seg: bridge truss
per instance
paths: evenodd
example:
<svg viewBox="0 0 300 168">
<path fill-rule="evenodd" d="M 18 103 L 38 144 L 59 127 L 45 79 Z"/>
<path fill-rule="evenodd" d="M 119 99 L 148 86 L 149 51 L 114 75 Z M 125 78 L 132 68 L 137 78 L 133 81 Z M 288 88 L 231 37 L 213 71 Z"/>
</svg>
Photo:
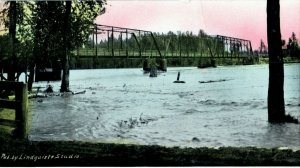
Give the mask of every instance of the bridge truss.
<svg viewBox="0 0 300 168">
<path fill-rule="evenodd" d="M 180 57 L 202 57 L 225 58 L 235 58 L 253 56 L 251 41 L 243 39 L 220 35 L 212 36 L 204 35 L 206 36 L 197 36 L 197 38 L 184 39 L 181 34 L 168 37 L 167 35 L 161 36 L 150 31 L 128 28 L 96 24 L 91 32 L 89 44 L 84 48 L 78 49 L 76 55 L 81 56 L 88 56 L 119 58 L 143 58 L 156 57 L 161 58 Z M 182 43 L 191 43 L 190 47 Z M 208 46 L 205 49 L 204 45 Z"/>
<path fill-rule="evenodd" d="M 231 37 L 219 35 L 218 35 L 215 37 L 218 42 L 222 43 L 224 48 L 223 47 L 222 57 L 233 57 L 248 56 L 252 56 L 253 54 L 252 46 L 251 41 L 243 39 Z"/>
<path fill-rule="evenodd" d="M 156 40 L 153 33 L 150 31 L 135 29 L 104 25 L 96 24 L 92 34 L 92 48 L 94 48 L 94 53 L 96 56 L 125 57 L 127 58 L 132 57 L 137 57 L 154 56 L 163 57 L 160 51 Z"/>
</svg>

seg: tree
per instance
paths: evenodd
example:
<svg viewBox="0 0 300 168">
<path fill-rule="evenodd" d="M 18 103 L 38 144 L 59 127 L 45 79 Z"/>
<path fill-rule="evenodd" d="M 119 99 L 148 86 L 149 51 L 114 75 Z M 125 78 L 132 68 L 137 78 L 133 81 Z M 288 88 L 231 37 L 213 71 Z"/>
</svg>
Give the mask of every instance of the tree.
<svg viewBox="0 0 300 168">
<path fill-rule="evenodd" d="M 30 18 L 29 14 L 25 12 L 26 6 L 30 5 L 30 1 L 9 1 L 4 3 L 4 7 L 0 12 L 0 18 L 1 22 L 0 24 L 4 24 L 6 31 L 8 28 L 8 34 L 5 32 L 2 39 L 3 41 L 1 46 L 3 51 L 2 54 L 5 55 L 3 59 L 4 59 L 2 63 L 8 72 L 8 79 L 3 78 L 10 81 L 14 81 L 19 79 L 19 77 L 22 72 L 26 72 L 27 61 L 30 60 L 31 55 L 32 51 L 31 52 L 32 46 L 32 37 L 30 27 Z M 17 76 L 16 74 L 17 71 Z"/>
<path fill-rule="evenodd" d="M 42 54 L 42 49 L 41 49 L 43 44 L 42 37 L 41 38 L 43 29 L 42 28 L 42 24 L 45 20 L 44 21 L 40 18 L 44 18 L 42 16 L 44 8 L 43 5 L 45 5 L 45 2 L 39 1 L 37 2 L 36 2 L 35 6 L 31 6 L 31 10 L 35 13 L 34 18 L 33 16 L 32 21 L 33 37 L 33 47 L 32 54 L 33 56 L 30 63 L 29 64 L 29 73 L 28 86 L 28 90 L 31 91 L 32 89 L 32 85 L 34 81 L 34 77 L 35 71 L 34 73 L 35 64 L 36 64 L 40 54 L 41 56 Z"/>
<path fill-rule="evenodd" d="M 281 44 L 280 16 L 280 7 L 279 0 L 267 0 L 267 35 L 268 39 L 269 57 L 269 78 L 268 101 L 268 122 L 284 122 L 285 114 L 284 91 L 284 75 L 283 58 Z"/>
<path fill-rule="evenodd" d="M 42 69 L 49 65 L 53 65 L 54 61 L 60 60 L 64 63 L 63 70 L 64 73 L 61 87 L 61 91 L 69 91 L 68 80 L 69 65 L 68 61 L 72 51 L 80 46 L 87 41 L 93 26 L 94 28 L 94 19 L 100 14 L 105 13 L 104 3 L 105 5 L 105 0 L 100 0 L 80 1 L 35 1 L 21 1 L 23 2 L 9 1 L 5 4 L 10 6 L 3 9 L 0 13 L 1 20 L 5 23 L 6 28 L 9 28 L 8 43 L 5 48 L 1 48 L 1 53 L 7 52 L 11 63 L 9 73 L 9 80 L 15 80 L 15 73 L 19 67 L 20 61 L 20 55 L 26 55 L 26 66 L 29 62 L 29 68 L 30 72 L 28 84 L 28 89 L 31 90 L 34 77 L 34 67 Z M 23 8 L 27 5 L 26 13 Z M 23 15 L 31 15 L 25 17 Z"/>
<path fill-rule="evenodd" d="M 104 0 L 100 1 L 77 1 L 74 5 L 73 12 L 72 9 L 72 5 L 71 1 L 66 1 L 65 6 L 64 22 L 64 26 L 62 32 L 63 32 L 63 36 L 64 47 L 62 51 L 63 55 L 62 56 L 63 75 L 62 80 L 60 92 L 66 92 L 70 91 L 69 86 L 69 61 L 70 51 L 78 47 L 88 40 L 88 37 L 94 25 L 93 24 L 94 19 L 100 14 L 104 13 L 105 10 L 102 7 L 105 1 Z"/>
<path fill-rule="evenodd" d="M 24 46 L 27 41 L 24 40 L 22 34 L 24 34 L 25 26 L 20 26 L 24 24 L 24 22 L 26 15 L 24 11 L 23 4 L 25 4 L 28 2 L 7 1 L 9 2 L 5 2 L 4 7 L 0 12 L 0 15 L 1 25 L 3 24 L 4 25 L 6 30 L 8 29 L 8 35 L 4 34 L 3 36 L 7 36 L 8 38 L 9 39 L 4 38 L 4 40 L 7 40 L 6 45 L 2 45 L 2 49 L 0 49 L 6 52 L 4 53 L 7 57 L 5 58 L 7 62 L 6 64 L 8 72 L 8 75 L 7 80 L 12 81 L 18 80 L 19 76 L 20 75 L 22 70 L 26 69 L 26 67 L 22 66 L 25 62 L 23 57 L 21 53 L 25 53 L 25 50 L 22 50 L 22 46 Z M 16 74 L 17 71 L 17 76 Z"/>
<path fill-rule="evenodd" d="M 267 53 L 267 48 L 264 43 L 262 39 L 261 38 L 260 44 L 259 51 L 262 55 L 263 54 Z"/>
<path fill-rule="evenodd" d="M 272 123 L 289 122 L 294 122 L 298 123 L 298 121 L 290 116 L 286 116 L 285 113 L 284 90 L 284 72 L 282 48 L 281 49 L 282 43 L 281 39 L 280 20 L 280 5 L 279 0 L 267 0 L 267 35 L 268 39 L 269 57 L 269 78 L 268 101 L 268 121 Z"/>
<path fill-rule="evenodd" d="M 68 31 L 70 27 L 70 22 L 71 6 L 71 1 L 66 1 L 65 14 L 64 19 L 65 25 L 63 29 L 63 40 L 64 48 L 62 61 L 63 67 L 63 75 L 61 84 L 61 88 L 60 91 L 63 92 L 67 92 L 71 91 L 69 89 L 69 52 L 70 44 L 67 42 L 70 40 L 67 31 L 68 33 Z"/>
<path fill-rule="evenodd" d="M 63 75 L 60 92 L 65 92 L 69 91 L 69 58 L 71 55 L 71 51 L 79 47 L 88 40 L 88 38 L 94 26 L 93 22 L 96 17 L 104 12 L 103 6 L 105 2 L 104 0 L 98 1 L 45 1 L 37 2 L 29 8 L 33 13 L 33 18 L 32 29 L 34 36 L 34 50 L 33 48 L 34 61 L 37 65 L 37 68 L 43 68 L 49 62 L 53 65 L 57 60 L 61 60 L 62 63 Z M 35 64 L 31 63 L 30 70 L 32 72 Z M 30 76 L 30 83 L 32 83 L 33 76 Z"/>
<path fill-rule="evenodd" d="M 297 56 L 297 53 L 299 49 L 298 45 L 298 41 L 296 37 L 296 35 L 293 31 L 291 38 L 290 36 L 287 46 L 287 48 L 289 52 L 290 56 L 293 56 L 291 57 Z"/>
<path fill-rule="evenodd" d="M 16 38 L 16 31 L 17 13 L 17 2 L 15 1 L 11 1 L 9 4 L 8 14 L 9 20 L 8 24 L 9 30 L 10 47 L 10 52 L 8 75 L 7 80 L 10 81 L 15 81 L 16 63 L 16 52 L 15 48 Z"/>
</svg>

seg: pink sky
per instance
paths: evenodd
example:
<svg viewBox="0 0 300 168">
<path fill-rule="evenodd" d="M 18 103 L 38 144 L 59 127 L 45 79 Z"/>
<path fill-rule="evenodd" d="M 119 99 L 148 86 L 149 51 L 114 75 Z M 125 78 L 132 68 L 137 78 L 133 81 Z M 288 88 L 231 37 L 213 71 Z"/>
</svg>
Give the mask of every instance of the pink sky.
<svg viewBox="0 0 300 168">
<path fill-rule="evenodd" d="M 184 31 L 193 31 L 196 35 L 200 29 L 204 29 L 204 31 L 210 35 L 217 35 L 217 34 L 229 36 L 251 40 L 254 49 L 258 49 L 260 40 L 261 38 L 267 45 L 266 20 L 266 0 L 107 0 L 106 13 L 97 18 L 96 23 L 123 27 L 134 28 L 153 31 L 153 32 Z M 282 38 L 286 40 L 291 36 L 292 32 L 296 32 L 296 36 L 299 40 L 300 34 L 300 0 L 281 0 L 281 28 Z"/>
</svg>

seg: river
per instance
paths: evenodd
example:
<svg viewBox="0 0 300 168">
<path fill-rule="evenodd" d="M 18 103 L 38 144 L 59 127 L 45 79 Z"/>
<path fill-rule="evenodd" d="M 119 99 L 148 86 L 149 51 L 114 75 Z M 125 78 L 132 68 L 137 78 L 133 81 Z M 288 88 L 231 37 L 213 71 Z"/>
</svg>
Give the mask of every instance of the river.
<svg viewBox="0 0 300 168">
<path fill-rule="evenodd" d="M 32 99 L 32 121 L 29 139 L 41 141 L 45 140 L 88 141 L 96 142 L 121 143 L 189 147 L 241 146 L 272 147 L 281 147 L 300 148 L 300 125 L 290 123 L 282 124 L 268 124 L 267 119 L 268 66 L 269 65 L 251 65 L 247 66 L 228 66 L 213 68 L 200 69 L 193 67 L 184 67 L 168 68 L 168 72 L 159 74 L 157 78 L 150 78 L 148 74 L 143 74 L 142 70 L 137 68 L 131 69 L 105 69 L 83 70 L 70 70 L 70 90 L 77 91 L 87 90 L 85 94 L 54 96 L 41 99 Z M 300 64 L 285 64 L 285 93 L 286 113 L 300 119 Z M 173 83 L 179 70 L 181 74 L 181 79 L 187 83 Z M 60 82 L 51 82 L 55 91 L 59 92 Z M 36 82 L 34 86 L 46 86 L 47 82 Z"/>
</svg>

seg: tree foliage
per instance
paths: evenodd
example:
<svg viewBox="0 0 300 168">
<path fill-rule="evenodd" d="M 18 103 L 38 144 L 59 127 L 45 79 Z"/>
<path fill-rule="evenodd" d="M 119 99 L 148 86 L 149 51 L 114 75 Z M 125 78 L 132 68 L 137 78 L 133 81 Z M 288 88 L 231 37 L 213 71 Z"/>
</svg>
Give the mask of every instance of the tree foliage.
<svg viewBox="0 0 300 168">
<path fill-rule="evenodd" d="M 291 37 L 289 38 L 287 46 L 288 51 L 290 56 L 295 57 L 297 56 L 300 57 L 300 48 L 298 43 L 298 39 L 296 38 L 296 34 L 293 32 Z"/>
<path fill-rule="evenodd" d="M 14 45 L 14 49 L 17 54 L 16 55 L 19 59 L 17 60 L 19 60 L 25 57 L 24 55 L 29 55 L 31 54 L 29 50 L 31 47 L 30 43 L 32 39 L 32 36 L 30 28 L 31 21 L 30 20 L 30 14 L 27 10 L 28 5 L 30 5 L 30 2 L 26 1 L 19 1 L 15 2 L 16 7 L 14 12 L 11 7 L 11 1 L 8 1 L 4 3 L 4 8 L 0 12 L 0 25 L 4 27 L 4 32 L 5 32 L 1 37 L 3 40 L 1 44 L 2 52 L 2 56 L 7 58 L 7 57 L 10 53 L 12 50 L 12 44 L 10 41 L 12 37 L 8 34 L 13 30 L 9 30 L 9 29 L 13 23 L 12 24 L 12 20 L 9 18 L 15 18 L 15 25 L 16 29 L 15 36 L 13 40 Z M 11 16 L 14 15 L 16 16 Z"/>
<path fill-rule="evenodd" d="M 92 29 L 94 20 L 103 10 L 104 1 L 76 1 L 72 3 L 71 14 L 69 20 L 70 24 L 69 29 L 67 32 L 67 42 L 66 46 L 61 44 L 65 44 L 63 38 L 65 36 L 64 32 L 65 22 L 64 18 L 65 14 L 65 8 L 66 2 L 62 1 L 38 1 L 31 9 L 33 12 L 33 19 L 32 28 L 35 32 L 35 37 L 39 31 L 40 35 L 37 46 L 41 51 L 40 55 L 44 56 L 36 59 L 43 59 L 39 61 L 50 60 L 55 60 L 60 59 L 65 47 L 70 51 L 80 46 L 87 41 Z"/>
<path fill-rule="evenodd" d="M 26 62 L 30 59 L 29 65 L 33 68 L 35 63 L 39 69 L 52 65 L 55 60 L 63 60 L 66 54 L 70 56 L 72 50 L 80 46 L 88 40 L 88 37 L 94 25 L 93 24 L 96 17 L 104 12 L 105 0 L 98 0 L 84 1 L 79 1 L 12 1 L 6 2 L 6 6 L 0 13 L 1 24 L 5 26 L 6 30 L 9 28 L 8 35 L 4 35 L 0 38 L 6 40 L 6 42 L 1 41 L 1 49 L 0 61 L 5 56 L 12 60 L 16 61 L 23 57 L 25 58 Z M 65 30 L 66 17 L 66 4 L 71 3 L 70 15 L 67 19 L 68 23 L 69 23 L 68 30 Z M 17 25 L 13 28 L 12 24 Z"/>
</svg>

